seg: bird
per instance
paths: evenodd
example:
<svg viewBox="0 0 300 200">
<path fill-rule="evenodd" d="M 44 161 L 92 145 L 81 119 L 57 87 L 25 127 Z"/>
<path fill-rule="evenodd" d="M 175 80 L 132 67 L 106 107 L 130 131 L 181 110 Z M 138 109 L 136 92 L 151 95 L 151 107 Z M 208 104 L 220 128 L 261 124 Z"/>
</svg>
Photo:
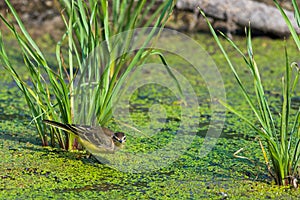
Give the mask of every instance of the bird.
<svg viewBox="0 0 300 200">
<path fill-rule="evenodd" d="M 123 145 L 126 141 L 126 137 L 125 133 L 121 132 L 114 132 L 111 130 L 107 128 L 99 126 L 93 126 L 95 127 L 85 125 L 67 124 L 60 123 L 55 121 L 47 120 L 43 120 L 44 123 L 63 130 L 72 133 L 77 137 L 78 137 L 80 142 L 84 145 L 89 152 L 93 154 L 104 153 L 114 153 L 118 150 L 123 147 Z"/>
</svg>

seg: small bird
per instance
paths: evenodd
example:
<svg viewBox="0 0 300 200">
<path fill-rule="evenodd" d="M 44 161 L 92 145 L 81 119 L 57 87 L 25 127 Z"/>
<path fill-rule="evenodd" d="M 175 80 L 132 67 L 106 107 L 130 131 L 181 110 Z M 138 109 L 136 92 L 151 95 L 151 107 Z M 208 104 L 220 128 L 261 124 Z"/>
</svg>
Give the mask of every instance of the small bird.
<svg viewBox="0 0 300 200">
<path fill-rule="evenodd" d="M 43 122 L 49 125 L 56 127 L 74 134 L 78 137 L 80 142 L 86 147 L 89 152 L 93 154 L 102 153 L 113 153 L 122 147 L 126 140 L 126 135 L 122 132 L 114 132 L 111 130 L 107 128 L 98 126 L 94 127 L 82 125 L 66 124 L 61 123 L 49 120 L 43 120 Z"/>
</svg>

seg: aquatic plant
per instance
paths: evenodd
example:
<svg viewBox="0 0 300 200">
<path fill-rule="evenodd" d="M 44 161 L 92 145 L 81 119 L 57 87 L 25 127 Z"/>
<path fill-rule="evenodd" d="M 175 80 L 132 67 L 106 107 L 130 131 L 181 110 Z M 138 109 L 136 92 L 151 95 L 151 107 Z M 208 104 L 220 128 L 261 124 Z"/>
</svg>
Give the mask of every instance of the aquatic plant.
<svg viewBox="0 0 300 200">
<path fill-rule="evenodd" d="M 112 117 L 112 96 L 117 94 L 120 83 L 133 68 L 137 64 L 144 61 L 148 56 L 156 54 L 167 65 L 162 55 L 150 49 L 142 48 L 138 49 L 133 53 L 124 53 L 119 59 L 115 59 L 113 54 L 117 47 L 117 44 L 109 43 L 109 38 L 119 33 L 129 30 L 144 26 L 163 27 L 165 24 L 172 10 L 174 2 L 172 0 L 168 0 L 161 3 L 154 8 L 155 0 L 148 1 L 142 0 L 137 1 L 133 0 L 122 0 L 110 1 L 104 0 L 74 1 L 64 0 L 60 1 L 63 8 L 61 16 L 66 28 L 65 32 L 61 39 L 57 44 L 56 49 L 57 67 L 49 66 L 48 61 L 36 43 L 29 34 L 9 0 L 5 0 L 10 12 L 15 20 L 18 27 L 11 23 L 0 14 L 0 18 L 15 37 L 21 49 L 26 67 L 25 69 L 31 74 L 28 80 L 21 77 L 16 66 L 12 65 L 8 56 L 0 32 L 0 57 L 4 64 L 4 68 L 9 72 L 24 95 L 43 145 L 45 146 L 49 145 L 49 137 L 51 146 L 59 145 L 62 149 L 73 149 L 76 144 L 74 136 L 55 129 L 50 127 L 50 135 L 47 134 L 48 127 L 41 120 L 48 119 L 65 123 L 72 123 L 74 116 L 74 80 L 79 73 L 84 74 L 87 67 L 84 62 L 91 52 L 105 40 L 105 65 L 101 66 L 105 71 L 95 70 L 93 76 L 97 77 L 96 87 L 85 96 L 90 107 L 88 109 L 96 115 L 96 122 L 102 125 L 106 125 Z M 157 30 L 153 29 L 143 39 L 144 45 L 157 35 Z M 121 44 L 130 44 L 125 41 L 130 41 L 137 35 L 127 34 L 127 37 L 122 38 Z M 86 120 L 91 119 L 89 112 L 85 112 Z M 148 16 L 151 10 L 151 17 Z M 81 81 L 86 77 L 82 76 Z"/>
<path fill-rule="evenodd" d="M 298 36 L 297 32 L 292 24 L 290 20 L 285 13 L 283 9 L 280 5 L 277 0 L 273 0 L 276 6 L 281 13 L 283 17 L 283 18 L 286 22 L 287 25 L 290 31 L 291 35 L 295 42 L 299 50 L 300 50 L 300 40 Z M 298 27 L 300 27 L 300 13 L 296 0 L 292 0 L 292 4 L 294 9 L 294 16 L 296 20 Z"/>
<path fill-rule="evenodd" d="M 300 151 L 300 107 L 294 116 L 291 112 L 291 99 L 295 91 L 296 86 L 299 81 L 299 76 L 300 70 L 296 62 L 290 64 L 288 58 L 288 54 L 285 47 L 285 56 L 286 60 L 285 67 L 285 74 L 282 80 L 282 94 L 283 100 L 280 114 L 271 112 L 270 105 L 265 94 L 265 93 L 258 67 L 255 61 L 251 40 L 251 29 L 246 30 L 247 46 L 247 53 L 244 53 L 232 40 L 222 33 L 220 33 L 243 58 L 247 67 L 250 71 L 253 78 L 254 89 L 256 98 L 252 98 L 251 94 L 250 94 L 240 78 L 237 71 L 220 41 L 218 36 L 203 12 L 201 10 L 201 13 L 205 18 L 212 34 L 227 62 L 241 90 L 244 97 L 255 116 L 257 120 L 256 122 L 250 121 L 248 116 L 244 115 L 229 104 L 225 102 L 221 102 L 229 111 L 235 114 L 245 122 L 256 132 L 259 139 L 262 152 L 270 174 L 274 179 L 277 185 L 289 185 L 297 187 L 297 181 L 300 177 L 299 171 Z M 291 31 L 299 49 L 300 43 L 296 31 L 292 30 Z M 299 13 L 296 9 L 296 17 L 299 23 Z M 276 4 L 283 14 L 285 14 L 277 2 L 277 4 Z M 289 24 L 291 30 L 293 25 Z M 288 22 L 288 18 L 285 15 L 285 18 Z M 293 0 L 294 8 L 296 4 Z"/>
</svg>

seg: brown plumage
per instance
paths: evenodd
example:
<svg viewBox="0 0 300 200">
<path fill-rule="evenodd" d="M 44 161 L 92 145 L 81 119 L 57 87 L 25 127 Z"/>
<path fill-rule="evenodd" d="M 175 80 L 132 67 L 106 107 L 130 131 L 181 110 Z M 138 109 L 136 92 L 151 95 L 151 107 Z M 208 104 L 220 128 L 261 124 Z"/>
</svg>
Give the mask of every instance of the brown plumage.
<svg viewBox="0 0 300 200">
<path fill-rule="evenodd" d="M 43 120 L 43 122 L 47 124 L 61 129 L 69 132 L 72 133 L 78 137 L 80 141 L 87 149 L 90 153 L 113 153 L 117 150 L 122 147 L 126 140 L 126 135 L 122 132 L 114 132 L 111 130 L 107 128 L 98 126 L 94 127 L 82 125 L 66 124 L 61 123 L 49 120 Z"/>
</svg>

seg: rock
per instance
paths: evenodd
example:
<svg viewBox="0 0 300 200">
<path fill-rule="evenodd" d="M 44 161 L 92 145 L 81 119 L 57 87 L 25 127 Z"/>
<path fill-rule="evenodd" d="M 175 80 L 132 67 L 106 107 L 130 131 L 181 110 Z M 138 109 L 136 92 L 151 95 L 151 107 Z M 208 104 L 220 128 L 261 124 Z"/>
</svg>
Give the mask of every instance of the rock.
<svg viewBox="0 0 300 200">
<path fill-rule="evenodd" d="M 221 21 L 226 23 L 223 24 L 224 28 L 230 32 L 235 32 L 239 29 L 243 29 L 249 26 L 249 21 L 251 24 L 251 28 L 253 31 L 257 31 L 264 34 L 273 35 L 280 37 L 288 36 L 290 33 L 288 28 L 282 16 L 277 8 L 263 3 L 250 0 L 178 0 L 176 4 L 176 8 L 180 10 L 190 11 L 195 13 L 195 15 L 199 16 L 199 12 L 197 8 L 200 7 L 204 11 L 206 15 L 212 18 L 217 21 Z M 286 13 L 293 25 L 297 30 L 299 34 L 300 32 L 296 22 L 293 12 L 286 10 Z"/>
</svg>

